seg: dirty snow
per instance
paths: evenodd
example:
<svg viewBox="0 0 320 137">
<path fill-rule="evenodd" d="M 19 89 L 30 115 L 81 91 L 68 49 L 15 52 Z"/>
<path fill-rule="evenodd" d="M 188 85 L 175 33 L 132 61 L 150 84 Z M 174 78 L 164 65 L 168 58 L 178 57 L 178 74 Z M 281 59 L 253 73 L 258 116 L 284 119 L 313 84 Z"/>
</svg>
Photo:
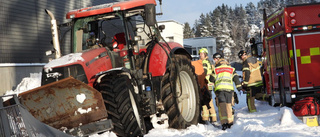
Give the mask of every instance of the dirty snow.
<svg viewBox="0 0 320 137">
<path fill-rule="evenodd" d="M 293 113 L 291 109 L 287 107 L 272 107 L 267 104 L 267 102 L 256 101 L 257 111 L 259 112 L 253 113 L 249 113 L 246 106 L 245 95 L 240 95 L 238 92 L 240 103 L 235 105 L 235 120 L 234 124 L 231 129 L 228 129 L 224 131 L 211 125 L 205 125 L 201 124 L 193 125 L 185 129 L 180 130 L 167 128 L 167 124 L 161 125 L 156 125 L 154 129 L 150 130 L 148 134 L 145 135 L 145 137 L 320 137 L 320 127 L 309 127 L 305 124 L 300 121 Z M 30 74 L 30 77 L 24 78 L 15 91 L 8 91 L 7 94 L 16 94 L 39 86 L 41 73 L 37 74 Z M 113 132 L 104 132 L 106 133 L 92 135 L 89 137 L 117 137 Z M 158 120 L 158 118 L 152 118 L 153 123 Z"/>
</svg>

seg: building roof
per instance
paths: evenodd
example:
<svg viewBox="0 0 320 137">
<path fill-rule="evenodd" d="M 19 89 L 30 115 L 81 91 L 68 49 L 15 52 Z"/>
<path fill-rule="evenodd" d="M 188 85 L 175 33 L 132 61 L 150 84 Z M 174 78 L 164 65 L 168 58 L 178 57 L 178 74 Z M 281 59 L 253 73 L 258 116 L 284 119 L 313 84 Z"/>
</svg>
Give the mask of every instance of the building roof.
<svg viewBox="0 0 320 137">
<path fill-rule="evenodd" d="M 211 46 L 216 45 L 216 39 L 213 37 L 196 37 L 198 38 L 194 38 L 184 39 L 184 41 L 183 39 L 184 45 L 190 45 L 188 46 L 192 45 L 193 47 L 198 46 Z"/>
</svg>

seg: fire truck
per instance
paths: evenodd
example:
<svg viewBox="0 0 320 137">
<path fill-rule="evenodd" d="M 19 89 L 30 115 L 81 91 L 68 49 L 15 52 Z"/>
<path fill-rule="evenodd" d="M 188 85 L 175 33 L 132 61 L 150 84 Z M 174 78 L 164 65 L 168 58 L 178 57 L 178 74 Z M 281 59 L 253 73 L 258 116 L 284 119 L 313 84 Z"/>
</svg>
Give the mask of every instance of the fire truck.
<svg viewBox="0 0 320 137">
<path fill-rule="evenodd" d="M 295 5 L 283 7 L 267 17 L 264 11 L 264 19 L 263 50 L 262 58 L 264 59 L 263 62 L 265 90 L 267 94 L 271 95 L 271 106 L 290 106 L 294 105 L 296 101 L 300 100 L 306 97 L 313 97 L 319 99 L 320 91 L 320 15 L 320 4 L 306 4 L 302 5 Z"/>
</svg>

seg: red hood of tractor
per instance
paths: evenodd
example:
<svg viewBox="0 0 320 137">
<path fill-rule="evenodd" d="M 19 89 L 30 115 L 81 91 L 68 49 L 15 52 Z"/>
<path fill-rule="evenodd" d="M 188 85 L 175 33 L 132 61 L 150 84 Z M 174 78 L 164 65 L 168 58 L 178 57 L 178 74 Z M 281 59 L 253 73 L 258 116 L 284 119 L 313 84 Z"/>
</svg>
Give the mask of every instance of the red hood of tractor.
<svg viewBox="0 0 320 137">
<path fill-rule="evenodd" d="M 131 1 L 117 2 L 104 4 L 90 7 L 79 9 L 73 10 L 67 13 L 66 16 L 67 19 L 74 18 L 78 18 L 85 17 L 102 14 L 114 12 L 120 10 L 126 10 L 134 8 L 143 6 L 147 4 L 156 4 L 155 0 L 129 0 Z M 72 16 L 74 17 L 71 17 Z"/>
</svg>

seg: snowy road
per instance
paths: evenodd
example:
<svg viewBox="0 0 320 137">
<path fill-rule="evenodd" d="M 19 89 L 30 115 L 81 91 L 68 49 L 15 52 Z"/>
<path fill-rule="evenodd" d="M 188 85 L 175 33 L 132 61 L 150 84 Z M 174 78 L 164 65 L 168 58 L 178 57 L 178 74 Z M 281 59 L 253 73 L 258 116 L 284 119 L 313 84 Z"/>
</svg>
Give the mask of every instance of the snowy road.
<svg viewBox="0 0 320 137">
<path fill-rule="evenodd" d="M 320 137 L 320 127 L 309 127 L 305 124 L 300 121 L 292 112 L 291 108 L 285 107 L 273 107 L 269 106 L 267 102 L 256 101 L 257 111 L 259 112 L 253 113 L 248 113 L 245 100 L 245 95 L 239 95 L 238 93 L 240 103 L 235 105 L 235 123 L 231 128 L 224 131 L 211 125 L 206 125 L 200 124 L 191 126 L 186 129 L 182 130 L 171 129 L 165 128 L 156 128 L 150 131 L 145 137 Z M 111 132 L 100 135 L 94 135 L 89 137 L 115 137 L 115 135 Z"/>
<path fill-rule="evenodd" d="M 224 131 L 211 125 L 206 125 L 200 124 L 191 126 L 186 129 L 180 130 L 173 129 L 169 129 L 164 125 L 160 125 L 150 131 L 145 137 L 320 137 L 320 127 L 309 127 L 301 122 L 292 112 L 291 108 L 285 107 L 273 107 L 269 106 L 267 102 L 256 101 L 257 111 L 259 112 L 253 113 L 249 113 L 246 106 L 245 95 L 238 95 L 240 103 L 235 105 L 235 123 L 231 128 Z M 39 78 L 38 74 L 34 74 L 29 76 L 31 78 L 26 78 L 20 83 L 15 91 L 8 91 L 7 94 L 19 93 L 32 88 L 39 86 Z M 98 135 L 93 135 L 89 137 L 117 137 L 113 132 L 108 132 Z"/>
</svg>

